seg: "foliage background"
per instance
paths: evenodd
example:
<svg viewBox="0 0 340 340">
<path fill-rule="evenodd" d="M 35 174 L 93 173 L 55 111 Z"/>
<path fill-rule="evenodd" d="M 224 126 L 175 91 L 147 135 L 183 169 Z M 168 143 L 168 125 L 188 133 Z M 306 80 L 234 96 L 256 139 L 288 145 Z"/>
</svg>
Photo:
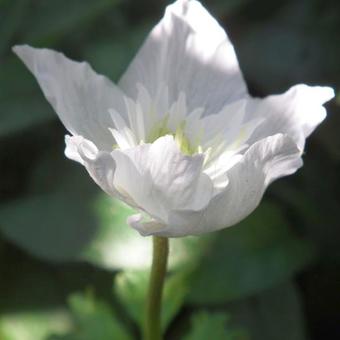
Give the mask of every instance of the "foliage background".
<svg viewBox="0 0 340 340">
<path fill-rule="evenodd" d="M 138 338 L 150 250 L 149 239 L 142 238 L 124 224 L 128 209 L 99 192 L 80 166 L 65 159 L 63 155 L 65 131 L 45 100 L 33 78 L 9 49 L 16 43 L 27 43 L 36 46 L 54 48 L 77 60 L 88 60 L 97 71 L 117 81 L 150 29 L 162 16 L 165 2 L 153 0 L 132 1 L 116 0 L 0 0 L 0 340 L 130 339 Z M 237 227 L 198 238 L 188 238 L 172 242 L 173 262 L 165 296 L 163 325 L 168 339 L 258 339 L 271 340 L 340 339 L 340 212 L 339 205 L 340 135 L 340 95 L 328 106 L 329 117 L 309 140 L 304 158 L 305 166 L 294 176 L 280 180 L 271 187 L 257 211 Z M 260 96 L 282 92 L 296 83 L 328 85 L 340 90 L 340 3 L 335 0 L 259 0 L 213 0 L 203 2 L 227 30 L 234 44 L 251 93 Z"/>
</svg>

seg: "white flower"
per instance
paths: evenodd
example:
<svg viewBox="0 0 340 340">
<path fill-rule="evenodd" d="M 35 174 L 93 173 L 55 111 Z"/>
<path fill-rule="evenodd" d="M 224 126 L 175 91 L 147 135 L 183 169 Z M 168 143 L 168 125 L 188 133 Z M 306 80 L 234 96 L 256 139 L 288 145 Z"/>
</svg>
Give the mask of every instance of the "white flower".
<svg viewBox="0 0 340 340">
<path fill-rule="evenodd" d="M 66 156 L 84 165 L 92 178 L 108 194 L 119 198 L 141 212 L 130 217 L 128 223 L 143 235 L 157 235 L 171 237 L 199 234 L 231 226 L 250 214 L 259 203 L 267 186 L 277 178 L 294 173 L 302 164 L 301 157 L 306 139 L 327 114 L 322 104 L 334 97 L 332 88 L 297 85 L 283 94 L 260 99 L 250 97 L 239 67 L 233 46 L 224 31 L 198 1 L 179 0 L 167 7 L 164 17 L 152 31 L 117 86 L 104 77 L 95 73 L 88 64 L 71 61 L 62 54 L 48 49 L 37 49 L 27 46 L 17 46 L 13 49 L 36 77 L 45 95 L 72 136 L 66 136 Z"/>
</svg>

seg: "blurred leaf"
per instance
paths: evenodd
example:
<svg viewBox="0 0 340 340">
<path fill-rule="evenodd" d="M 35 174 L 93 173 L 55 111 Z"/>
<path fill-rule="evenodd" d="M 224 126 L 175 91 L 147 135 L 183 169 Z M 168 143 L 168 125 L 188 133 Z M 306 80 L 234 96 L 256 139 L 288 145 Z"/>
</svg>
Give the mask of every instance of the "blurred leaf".
<svg viewBox="0 0 340 340">
<path fill-rule="evenodd" d="M 147 294 L 149 275 L 149 271 L 145 270 L 143 271 L 127 271 L 119 273 L 115 278 L 115 283 L 114 288 L 117 296 L 122 304 L 126 309 L 131 318 L 142 328 L 144 321 L 144 317 L 145 301 Z M 164 332 L 172 320 L 176 315 L 182 306 L 189 287 L 189 275 L 185 272 L 177 272 L 170 274 L 165 283 L 162 301 L 162 316 L 161 324 Z"/>
<path fill-rule="evenodd" d="M 274 339 L 277 340 L 306 340 L 305 336 L 303 314 L 298 293 L 296 289 L 292 283 L 284 283 L 261 293 L 253 297 L 227 305 L 234 322 L 247 330 L 252 340 Z"/>
<path fill-rule="evenodd" d="M 249 339 L 248 334 L 244 331 L 234 329 L 228 325 L 228 318 L 226 314 L 218 313 L 210 314 L 206 312 L 199 312 L 194 315 L 192 319 L 192 329 L 189 335 L 185 336 L 183 340 L 204 340 L 208 339 L 229 340 L 245 340 Z"/>
<path fill-rule="evenodd" d="M 88 245 L 94 236 L 95 229 L 93 227 L 94 219 L 90 212 L 90 206 L 81 200 L 81 196 L 76 194 L 68 194 L 58 193 L 38 196 L 25 199 L 20 199 L 0 207 L 0 229 L 8 239 L 14 242 L 28 250 L 35 255 L 52 260 L 59 260 L 76 259 L 83 250 L 84 246 Z"/>
<path fill-rule="evenodd" d="M 127 217 L 135 212 L 132 209 L 105 194 L 98 189 L 84 168 L 75 163 L 63 158 L 62 151 L 56 148 L 47 151 L 47 156 L 42 158 L 37 167 L 33 172 L 30 188 L 31 195 L 2 205 L 0 209 L 0 229 L 7 238 L 36 256 L 55 261 L 84 259 L 106 269 L 130 268 L 148 268 L 151 262 L 151 239 L 140 236 L 137 231 L 128 226 L 126 222 Z M 202 238 L 194 237 L 178 238 L 171 243 L 171 254 L 170 267 L 191 266 L 202 255 L 213 239 L 213 234 Z"/>
<path fill-rule="evenodd" d="M 227 301 L 247 296 L 268 288 L 290 277 L 311 261 L 314 248 L 308 243 L 297 238 L 292 231 L 288 228 L 288 224 L 279 208 L 273 204 L 263 203 L 252 215 L 238 225 L 220 232 L 217 241 L 212 247 L 209 255 L 205 256 L 196 273 L 193 280 L 193 285 L 188 298 L 189 302 L 195 304 L 220 304 Z"/>
<path fill-rule="evenodd" d="M 134 210 L 120 202 L 102 194 L 97 201 L 95 207 L 96 214 L 99 226 L 96 237 L 91 244 L 83 253 L 83 257 L 93 263 L 106 268 L 129 268 L 134 269 L 149 268 L 151 262 L 152 244 L 150 237 L 143 237 L 136 231 L 126 224 L 126 220 L 128 216 L 134 213 Z M 189 267 L 198 261 L 213 240 L 214 235 L 209 235 L 205 237 L 191 237 L 179 238 L 171 240 L 169 266 L 170 268 Z"/>
<path fill-rule="evenodd" d="M 1 89 L 0 94 L 0 137 L 7 136 L 17 132 L 23 129 L 29 128 L 43 123 L 52 119 L 56 118 L 51 109 L 45 100 L 34 79 L 31 75 L 15 57 L 10 57 L 0 64 L 0 85 Z"/>
<path fill-rule="evenodd" d="M 43 1 L 41 0 L 36 2 L 35 8 L 30 17 L 35 19 L 28 22 L 22 40 L 35 44 L 37 43 L 47 45 L 54 43 L 63 38 L 65 38 L 66 33 L 73 33 L 72 31 L 82 30 L 86 25 L 94 20 L 113 6 L 117 4 L 119 0 L 99 0 L 95 1 L 87 0 L 77 0 L 69 1 L 65 0 L 53 1 Z"/>
<path fill-rule="evenodd" d="M 9 336 L 8 340 L 46 340 L 49 335 L 64 335 L 75 329 L 74 319 L 66 305 L 65 300 L 75 291 L 83 290 L 90 286 L 97 294 L 114 302 L 111 298 L 112 274 L 101 271 L 85 264 L 51 265 L 28 256 L 17 249 L 7 245 L 3 253 L 4 261 L 0 269 L 1 273 L 0 288 L 1 293 L 0 304 L 0 335 L 5 334 Z M 0 336 L 1 340 L 6 339 Z"/>
<path fill-rule="evenodd" d="M 97 301 L 89 291 L 87 294 L 73 294 L 69 300 L 70 307 L 75 319 L 76 327 L 72 333 L 62 336 L 53 336 L 48 339 L 53 340 L 92 340 L 96 339 L 107 340 L 115 339 L 124 340 L 131 340 L 132 338 L 117 320 L 110 308 L 106 303 Z"/>
<path fill-rule="evenodd" d="M 57 270 L 49 271 L 44 265 L 29 258 L 25 258 L 19 254 L 12 252 L 7 253 L 6 248 L 3 253 L 4 260 L 1 267 L 1 272 L 0 289 L 1 293 L 0 304 L 0 340 L 45 340 L 47 335 L 54 333 L 62 334 L 70 330 L 72 325 L 72 321 L 66 308 L 63 307 L 63 290 L 67 287 L 62 287 L 62 280 L 56 280 L 57 274 Z"/>
<path fill-rule="evenodd" d="M 2 291 L 0 302 L 0 314 L 12 314 L 16 312 L 38 311 L 43 310 L 51 311 L 58 310 L 62 307 L 67 296 L 75 290 L 79 290 L 89 286 L 94 287 L 96 291 L 106 296 L 111 296 L 112 278 L 112 274 L 97 269 L 92 266 L 83 264 L 52 265 L 35 259 L 30 257 L 13 247 L 7 246 L 3 254 L 5 260 L 2 265 L 1 270 L 0 290 Z"/>
<path fill-rule="evenodd" d="M 44 159 L 34 171 L 30 190 L 32 194 L 20 199 L 9 202 L 0 206 L 0 229 L 7 238 L 36 256 L 55 261 L 78 259 L 85 248 L 95 236 L 97 226 L 92 204 L 96 200 L 98 192 L 87 176 L 84 170 L 72 162 L 55 162 L 49 163 Z M 61 172 L 67 170 L 67 174 Z"/>
<path fill-rule="evenodd" d="M 46 309 L 39 311 L 30 311 L 14 312 L 1 315 L 0 320 L 0 336 L 1 340 L 44 340 L 51 334 L 64 333 L 68 331 L 71 326 L 69 317 L 65 311 L 61 309 L 59 310 L 50 310 Z"/>
</svg>

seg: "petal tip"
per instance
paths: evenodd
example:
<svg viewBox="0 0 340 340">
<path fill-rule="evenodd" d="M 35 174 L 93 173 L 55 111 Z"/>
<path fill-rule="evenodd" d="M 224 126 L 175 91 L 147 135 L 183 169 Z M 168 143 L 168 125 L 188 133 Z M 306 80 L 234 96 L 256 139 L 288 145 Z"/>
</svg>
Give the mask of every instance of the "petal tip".
<svg viewBox="0 0 340 340">
<path fill-rule="evenodd" d="M 22 51 L 25 47 L 25 45 L 14 45 L 14 47 L 13 45 L 11 49 L 12 51 L 12 52 L 18 56 L 20 56 L 20 55 Z"/>
<path fill-rule="evenodd" d="M 335 92 L 333 88 L 331 87 L 326 86 L 321 88 L 322 92 L 322 97 L 325 102 L 329 101 L 335 97 Z"/>
<path fill-rule="evenodd" d="M 321 102 L 321 104 L 323 104 L 329 101 L 335 97 L 335 92 L 333 88 L 328 86 L 311 86 L 305 84 L 301 84 L 293 87 L 301 91 L 302 96 L 307 99 L 311 99 L 315 101 Z"/>
<path fill-rule="evenodd" d="M 16 45 L 12 46 L 12 50 L 16 55 L 21 56 L 25 51 L 26 49 L 26 51 L 30 49 L 34 49 L 32 47 L 26 44 L 18 44 L 20 45 Z"/>
</svg>

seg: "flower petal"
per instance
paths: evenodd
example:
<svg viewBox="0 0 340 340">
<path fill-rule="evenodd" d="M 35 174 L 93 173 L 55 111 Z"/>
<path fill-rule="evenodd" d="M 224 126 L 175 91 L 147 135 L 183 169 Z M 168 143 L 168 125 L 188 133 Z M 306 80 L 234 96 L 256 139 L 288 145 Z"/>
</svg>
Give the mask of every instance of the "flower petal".
<svg viewBox="0 0 340 340">
<path fill-rule="evenodd" d="M 252 136 L 251 141 L 253 142 L 262 138 L 279 133 L 288 134 L 296 143 L 302 151 L 304 148 L 305 140 L 324 119 L 326 116 L 326 110 L 322 105 L 334 97 L 334 90 L 329 87 L 309 86 L 301 84 L 293 87 L 283 94 L 279 95 L 272 95 L 263 99 L 251 98 L 248 100 L 247 115 L 250 117 L 261 117 L 265 118 L 262 124 L 256 130 Z"/>
<path fill-rule="evenodd" d="M 224 191 L 212 198 L 209 204 L 206 208 L 199 211 L 180 210 L 172 211 L 169 220 L 167 227 L 154 232 L 155 235 L 170 237 L 176 237 L 190 235 L 195 235 L 220 229 L 234 225 L 247 216 L 256 208 L 260 201 L 267 186 L 274 180 L 280 177 L 291 174 L 302 166 L 301 153 L 294 142 L 287 136 L 278 134 L 259 141 L 250 147 L 241 160 L 234 165 L 227 173 L 229 183 Z"/>
<path fill-rule="evenodd" d="M 128 224 L 133 228 L 137 230 L 142 236 L 147 236 L 160 232 L 165 226 L 165 225 L 153 219 L 147 221 L 144 219 L 142 214 L 134 214 L 136 215 L 129 216 L 127 220 Z"/>
<path fill-rule="evenodd" d="M 170 103 L 175 102 L 181 92 L 185 92 L 188 103 L 189 112 L 198 107 L 205 107 L 208 113 L 217 113 L 225 104 L 239 99 L 247 95 L 247 89 L 241 73 L 233 46 L 226 34 L 216 21 L 198 1 L 179 0 L 167 7 L 164 17 L 153 29 L 137 55 L 120 81 L 119 84 L 128 95 L 136 100 L 138 93 L 138 83 L 145 85 L 151 97 L 155 97 L 160 86 L 164 84 L 168 86 Z"/>
<path fill-rule="evenodd" d="M 121 198 L 121 196 L 114 186 L 114 176 L 116 165 L 114 160 L 109 152 L 103 151 L 99 151 L 95 145 L 90 141 L 81 136 L 66 136 L 65 139 L 66 144 L 65 155 L 69 158 L 78 162 L 85 166 L 85 167 L 92 178 L 107 194 Z"/>
<path fill-rule="evenodd" d="M 139 208 L 147 213 L 161 223 L 167 224 L 169 214 L 171 210 L 181 209 L 200 210 L 206 207 L 214 193 L 213 185 L 209 177 L 202 172 L 203 159 L 203 155 L 186 156 L 181 153 L 173 137 L 168 135 L 157 139 L 154 143 L 141 145 L 131 149 L 123 150 L 114 150 L 112 154 L 116 164 L 116 170 L 114 180 L 114 184 L 118 191 L 132 199 Z"/>
<path fill-rule="evenodd" d="M 92 68 L 85 62 L 76 62 L 66 58 L 63 54 L 47 49 L 38 49 L 25 45 L 20 46 L 15 46 L 13 50 L 20 58 L 35 76 L 46 97 L 56 112 L 67 129 L 74 135 L 80 135 L 95 142 L 100 149 L 111 150 L 114 143 L 113 137 L 107 128 L 113 125 L 107 109 L 112 108 L 121 113 L 125 112 L 124 96 L 120 89 L 112 83 L 105 77 L 94 72 Z"/>
</svg>

